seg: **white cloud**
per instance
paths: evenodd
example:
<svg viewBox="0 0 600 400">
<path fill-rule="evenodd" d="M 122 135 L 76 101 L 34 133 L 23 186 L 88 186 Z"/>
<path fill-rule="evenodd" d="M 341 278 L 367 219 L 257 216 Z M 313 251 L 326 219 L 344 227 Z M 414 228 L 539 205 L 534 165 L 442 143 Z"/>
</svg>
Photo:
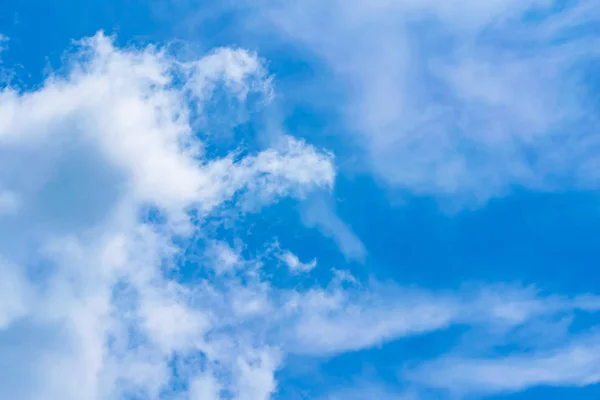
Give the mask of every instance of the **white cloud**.
<svg viewBox="0 0 600 400">
<path fill-rule="evenodd" d="M 500 286 L 488 286 L 477 288 L 467 288 L 455 293 L 435 293 L 420 289 L 383 286 L 374 281 L 367 288 L 356 286 L 352 289 L 341 290 L 341 282 L 327 291 L 313 290 L 292 299 L 286 306 L 296 318 L 293 323 L 287 323 L 289 330 L 284 331 L 293 352 L 321 355 L 342 353 L 381 345 L 388 341 L 445 329 L 457 325 L 477 326 L 499 331 L 509 331 L 545 317 L 571 313 L 575 310 L 594 313 L 600 311 L 600 303 L 597 297 L 571 299 L 554 296 L 540 296 L 534 289 Z"/>
<path fill-rule="evenodd" d="M 49 78 L 35 92 L 6 87 L 0 93 L 0 187 L 19 193 L 19 212 L 3 216 L 0 225 L 0 319 L 0 398 L 120 399 L 127 396 L 154 399 L 202 398 L 268 399 L 277 391 L 276 371 L 284 365 L 286 353 L 325 355 L 365 348 L 405 336 L 434 331 L 455 324 L 513 327 L 544 315 L 571 312 L 576 309 L 597 311 L 596 297 L 570 299 L 546 297 L 526 289 L 488 288 L 470 293 L 432 293 L 420 290 L 359 284 L 339 272 L 328 287 L 276 288 L 262 264 L 265 259 L 241 256 L 245 243 L 230 245 L 202 225 L 207 221 L 255 211 L 283 196 L 303 197 L 313 189 L 330 190 L 336 177 L 331 155 L 288 136 L 271 148 L 248 155 L 208 159 L 194 125 L 213 89 L 223 85 L 230 95 L 242 100 L 250 91 L 268 92 L 269 79 L 256 56 L 242 50 L 222 49 L 196 62 L 180 62 L 156 47 L 118 49 L 108 37 L 101 34 L 82 41 L 63 72 Z M 335 238 L 349 258 L 364 256 L 364 247 L 345 224 L 326 213 L 313 215 L 313 223 Z M 179 244 L 199 238 L 208 245 L 186 260 L 213 273 L 178 277 L 185 251 Z M 156 223 L 146 222 L 139 214 L 150 206 L 161 216 Z"/>
<path fill-rule="evenodd" d="M 221 81 L 225 83 L 228 91 L 237 96 L 241 101 L 245 100 L 250 91 L 257 91 L 267 95 L 267 102 L 273 95 L 270 79 L 262 64 L 256 55 L 243 50 L 238 50 L 227 48 L 221 48 L 195 62 L 182 65 L 187 74 L 186 86 L 194 96 L 198 98 L 203 104 L 209 100 L 213 93 L 216 82 Z"/>
<path fill-rule="evenodd" d="M 207 266 L 214 269 L 215 273 L 220 274 L 231 273 L 243 265 L 244 261 L 242 259 L 239 250 L 233 248 L 224 242 L 214 241 L 206 252 L 207 259 Z"/>
<path fill-rule="evenodd" d="M 267 20 L 287 38 L 314 52 L 324 60 L 344 87 L 346 97 L 339 104 L 346 117 L 348 131 L 358 133 L 358 141 L 364 150 L 366 167 L 388 185 L 420 195 L 433 195 L 476 204 L 505 193 L 517 184 L 534 189 L 552 190 L 567 187 L 597 187 L 597 168 L 598 114 L 594 108 L 580 65 L 599 58 L 597 38 L 587 29 L 574 30 L 574 26 L 591 27 L 599 20 L 597 9 L 590 0 L 573 1 L 563 8 L 549 0 L 507 1 L 462 1 L 457 4 L 438 0 L 418 1 L 330 1 L 254 3 L 258 19 Z"/>
<path fill-rule="evenodd" d="M 294 254 L 289 251 L 283 251 L 278 256 L 286 265 L 292 273 L 299 273 L 308 272 L 315 268 L 317 264 L 316 258 L 309 262 L 305 263 L 301 262 L 299 258 Z"/>
<path fill-rule="evenodd" d="M 354 233 L 348 225 L 335 213 L 330 204 L 326 203 L 323 199 L 316 198 L 307 203 L 300 214 L 304 223 L 307 227 L 316 227 L 323 235 L 333 238 L 340 250 L 348 260 L 353 260 L 364 261 L 367 252 L 362 242 Z"/>
<path fill-rule="evenodd" d="M 191 383 L 190 395 L 190 399 L 194 400 L 211 399 L 219 399 L 221 387 L 217 380 L 211 375 L 201 376 L 194 379 Z"/>
<path fill-rule="evenodd" d="M 571 386 L 580 387 L 600 382 L 600 350 L 598 336 L 590 338 L 586 338 L 549 351 L 538 351 L 531 354 L 523 354 L 492 358 L 474 358 L 448 357 L 426 364 L 408 374 L 413 382 L 435 388 L 447 390 L 458 395 L 471 394 L 491 394 L 507 392 L 517 392 L 533 386 Z"/>
<path fill-rule="evenodd" d="M 34 92 L 8 87 L 0 90 L 0 185 L 19 193 L 19 213 L 5 214 L 16 210 L 16 196 L 2 191 L 3 222 L 0 226 L 3 284 L 0 318 L 2 333 L 0 342 L 11 336 L 32 337 L 30 347 L 15 347 L 8 365 L 0 367 L 0 397 L 13 398 L 111 399 L 134 394 L 151 399 L 168 396 L 160 394 L 173 378 L 170 363 L 175 355 L 200 356 L 204 361 L 192 368 L 186 363 L 188 375 L 180 379 L 193 382 L 190 395 L 218 398 L 220 389 L 234 394 L 234 398 L 266 399 L 275 388 L 273 373 L 280 363 L 276 352 L 259 347 L 248 331 L 210 339 L 208 333 L 231 328 L 263 312 L 268 304 L 260 301 L 261 282 L 241 286 L 237 278 L 183 284 L 169 277 L 181 252 L 173 243 L 174 237 L 186 237 L 202 227 L 192 225 L 187 213 L 193 210 L 199 218 L 207 218 L 217 209 L 255 210 L 281 196 L 300 196 L 317 187 L 331 187 L 335 174 L 330 155 L 289 137 L 276 148 L 237 158 L 207 159 L 194 127 L 213 91 L 220 86 L 242 106 L 250 92 L 259 92 L 267 103 L 272 87 L 258 57 L 244 50 L 220 49 L 197 61 L 179 62 L 157 47 L 118 49 L 107 36 L 99 34 L 80 42 L 77 52 L 68 56 L 64 71 L 50 77 Z M 149 205 L 158 209 L 165 224 L 151 225 L 139 220 L 139 212 Z M 221 252 L 219 260 L 211 259 L 213 268 L 234 268 L 237 262 L 233 254 Z M 230 374 L 236 378 L 208 385 L 214 377 Z"/>
<path fill-rule="evenodd" d="M 238 390 L 235 397 L 241 400 L 266 399 L 272 394 L 276 391 L 276 384 L 273 372 L 279 362 L 277 352 L 267 348 L 259 351 L 253 351 L 250 358 L 239 358 L 237 364 L 236 378 L 238 385 Z"/>
</svg>

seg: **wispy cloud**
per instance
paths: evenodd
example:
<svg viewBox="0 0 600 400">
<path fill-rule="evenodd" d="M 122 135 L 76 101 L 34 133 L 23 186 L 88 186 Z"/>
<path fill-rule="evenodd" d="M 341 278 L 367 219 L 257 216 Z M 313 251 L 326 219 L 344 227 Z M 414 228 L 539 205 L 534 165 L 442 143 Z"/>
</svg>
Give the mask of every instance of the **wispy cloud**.
<svg viewBox="0 0 600 400">
<path fill-rule="evenodd" d="M 278 257 L 283 261 L 292 273 L 297 273 L 308 272 L 315 268 L 317 264 L 317 260 L 315 259 L 305 263 L 301 262 L 298 256 L 289 251 L 283 251 Z"/>
<path fill-rule="evenodd" d="M 580 387 L 600 382 L 600 349 L 597 334 L 592 336 L 574 339 L 562 346 L 548 350 L 542 350 L 527 354 L 518 354 L 486 358 L 467 358 L 449 356 L 426 364 L 407 374 L 416 383 L 439 389 L 443 389 L 456 395 L 474 394 L 483 395 L 516 392 L 535 386 L 569 386 Z"/>
<path fill-rule="evenodd" d="M 8 37 L 4 36 L 5 35 L 0 34 L 0 53 L 5 50 L 6 50 L 7 46 L 7 42 L 9 41 Z M 0 62 L 1 64 L 1 59 Z"/>
<path fill-rule="evenodd" d="M 432 195 L 478 205 L 493 196 L 505 195 L 514 185 L 544 190 L 594 186 L 598 124 L 598 116 L 586 80 L 585 63 L 598 59 L 597 39 L 591 26 L 598 21 L 598 13 L 591 0 L 574 1 L 563 7 L 555 1 L 461 1 L 450 6 L 445 1 L 331 1 L 321 2 L 254 2 L 257 17 L 271 22 L 283 39 L 314 52 L 326 62 L 344 88 L 340 109 L 347 117 L 347 134 L 357 133 L 363 148 L 368 169 L 388 185 L 422 195 Z"/>
<path fill-rule="evenodd" d="M 452 326 L 477 326 L 493 331 L 506 332 L 549 316 L 568 315 L 576 311 L 595 313 L 600 310 L 600 302 L 597 297 L 568 299 L 554 296 L 539 296 L 536 291 L 525 288 L 498 286 L 486 286 L 444 293 L 412 288 L 404 288 L 393 285 L 382 285 L 374 282 L 367 288 L 356 287 L 352 290 L 340 290 L 335 286 L 329 291 L 312 291 L 302 295 L 287 306 L 300 311 L 297 315 L 297 325 L 289 324 L 291 331 L 287 332 L 294 351 L 316 355 L 333 354 L 370 348 L 397 339 L 446 329 Z"/>
<path fill-rule="evenodd" d="M 301 212 L 302 219 L 305 225 L 316 228 L 324 235 L 333 239 L 340 250 L 348 260 L 353 260 L 364 261 L 367 252 L 361 240 L 354 233 L 351 229 L 336 213 L 331 204 L 319 197 L 315 197 L 304 206 Z"/>
</svg>

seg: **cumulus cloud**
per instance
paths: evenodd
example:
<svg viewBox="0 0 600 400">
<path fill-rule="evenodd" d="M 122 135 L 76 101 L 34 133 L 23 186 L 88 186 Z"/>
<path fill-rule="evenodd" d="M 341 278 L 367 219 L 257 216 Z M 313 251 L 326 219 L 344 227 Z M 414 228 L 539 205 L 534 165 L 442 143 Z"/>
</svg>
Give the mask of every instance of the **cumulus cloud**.
<svg viewBox="0 0 600 400">
<path fill-rule="evenodd" d="M 256 55 L 237 49 L 219 49 L 196 61 L 181 62 L 157 47 L 116 49 L 111 39 L 101 33 L 79 42 L 63 69 L 50 77 L 34 92 L 8 86 L 0 91 L 0 135 L 2 210 L 0 227 L 3 281 L 1 323 L 3 337 L 32 337 L 25 349 L 14 348 L 1 371 L 3 381 L 2 397 L 32 399 L 40 397 L 90 399 L 127 397 L 164 398 L 174 378 L 173 363 L 182 363 L 180 378 L 191 382 L 191 394 L 221 398 L 224 391 L 237 398 L 266 398 L 276 389 L 272 375 L 280 360 L 276 349 L 255 348 L 251 340 L 206 339 L 207 332 L 225 328 L 236 317 L 240 323 L 265 305 L 259 301 L 261 285 L 236 291 L 232 280 L 222 292 L 205 281 L 191 287 L 166 276 L 176 265 L 177 248 L 172 239 L 189 235 L 200 228 L 189 217 L 205 219 L 214 211 L 228 206 L 246 213 L 284 196 L 300 196 L 314 188 L 331 186 L 335 175 L 330 155 L 288 136 L 277 147 L 243 157 L 231 155 L 218 159 L 206 159 L 203 144 L 194 128 L 215 90 L 223 90 L 242 105 L 250 93 L 256 93 L 267 104 L 272 93 L 269 79 Z M 211 264 L 223 270 L 234 269 L 237 259 L 233 250 L 215 245 Z M 163 223 L 146 223 L 139 215 L 150 206 L 159 211 Z M 231 317 L 221 317 L 218 310 L 233 293 Z M 215 378 L 229 374 L 232 379 Z"/>
</svg>

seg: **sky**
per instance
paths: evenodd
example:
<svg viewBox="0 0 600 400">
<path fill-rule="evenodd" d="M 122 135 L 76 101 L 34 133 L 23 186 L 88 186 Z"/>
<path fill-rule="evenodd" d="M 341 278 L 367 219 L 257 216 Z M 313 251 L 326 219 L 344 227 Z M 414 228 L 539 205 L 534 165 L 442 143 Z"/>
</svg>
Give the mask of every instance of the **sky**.
<svg viewBox="0 0 600 400">
<path fill-rule="evenodd" d="M 593 0 L 304 0 L 152 0 L 4 0 L 0 2 L 0 399 L 34 400 L 317 400 L 600 399 L 600 67 L 600 4 Z"/>
</svg>

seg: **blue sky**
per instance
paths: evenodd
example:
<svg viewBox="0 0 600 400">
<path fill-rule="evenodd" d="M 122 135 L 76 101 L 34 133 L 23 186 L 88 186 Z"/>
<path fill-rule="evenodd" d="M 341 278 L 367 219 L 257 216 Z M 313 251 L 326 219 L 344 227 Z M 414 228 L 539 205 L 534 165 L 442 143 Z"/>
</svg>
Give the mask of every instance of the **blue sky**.
<svg viewBox="0 0 600 400">
<path fill-rule="evenodd" d="M 214 2 L 185 0 L 70 1 L 4 0 L 0 10 L 0 399 L 336 400 L 521 399 L 597 399 L 600 395 L 599 271 L 600 107 L 600 7 L 592 0 L 457 0 L 363 0 L 291 1 L 251 0 Z"/>
</svg>

